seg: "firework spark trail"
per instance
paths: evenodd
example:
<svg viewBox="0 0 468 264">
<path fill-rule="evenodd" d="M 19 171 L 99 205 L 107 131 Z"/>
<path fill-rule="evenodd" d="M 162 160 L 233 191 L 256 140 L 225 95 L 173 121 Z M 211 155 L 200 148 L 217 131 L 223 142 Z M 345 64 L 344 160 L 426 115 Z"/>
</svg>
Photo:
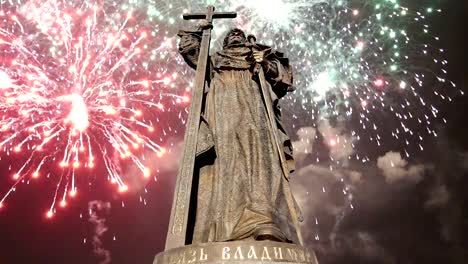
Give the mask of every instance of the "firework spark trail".
<svg viewBox="0 0 468 264">
<path fill-rule="evenodd" d="M 423 151 L 425 139 L 437 136 L 436 125 L 447 121 L 439 114 L 438 107 L 451 101 L 456 94 L 463 94 L 454 83 L 447 80 L 447 62 L 444 58 L 444 50 L 437 47 L 439 38 L 431 34 L 429 16 L 442 11 L 432 7 L 407 8 L 403 5 L 404 1 L 392 0 L 368 1 L 350 1 L 342 0 L 312 1 L 302 0 L 247 1 L 243 0 L 215 1 L 211 4 L 225 7 L 226 12 L 234 9 L 240 13 L 235 25 L 258 36 L 260 41 L 286 52 L 295 70 L 296 93 L 288 96 L 284 105 L 293 113 L 294 120 L 291 125 L 296 128 L 312 126 L 318 128 L 324 119 L 338 127 L 346 127 L 346 134 L 322 135 L 330 153 L 328 160 L 319 160 L 320 153 L 309 153 L 311 159 L 330 168 L 347 166 L 339 159 L 333 159 L 337 151 L 350 153 L 347 159 L 365 163 L 373 160 L 369 150 L 374 148 L 381 152 L 389 148 L 399 150 L 408 157 L 416 151 Z M 344 204 L 336 220 L 331 236 L 337 231 L 344 217 L 353 207 L 353 196 L 350 186 L 343 184 Z M 216 25 L 217 30 L 226 31 L 231 25 L 224 21 Z M 350 144 L 354 151 L 342 151 Z M 351 140 L 338 141 L 343 136 Z M 224 35 L 220 32 L 215 38 Z"/>
<path fill-rule="evenodd" d="M 444 58 L 444 50 L 437 47 L 439 38 L 431 34 L 429 17 L 442 11 L 432 6 L 405 7 L 405 1 L 393 0 L 368 1 L 330 0 L 282 0 L 266 1 L 226 0 L 192 1 L 175 0 L 171 1 L 152 1 L 129 4 L 125 8 L 147 8 L 149 16 L 156 20 L 165 21 L 169 26 L 183 24 L 180 13 L 197 12 L 204 9 L 206 4 L 211 4 L 225 11 L 238 11 L 238 18 L 233 21 L 216 21 L 213 49 L 220 49 L 223 35 L 231 27 L 236 26 L 256 35 L 260 41 L 287 53 L 295 70 L 296 93 L 288 96 L 285 104 L 294 114 L 294 127 L 315 126 L 322 120 L 344 123 L 356 140 L 356 145 L 373 145 L 387 147 L 382 143 L 390 142 L 409 157 L 413 152 L 422 150 L 425 138 L 436 137 L 435 124 L 447 121 L 439 114 L 438 107 L 450 101 L 459 92 L 453 82 L 447 80 L 447 62 Z M 356 151 L 357 155 L 353 158 L 362 162 L 370 161 L 370 157 L 361 151 Z"/>
<path fill-rule="evenodd" d="M 145 25 L 129 25 L 135 22 L 131 11 L 110 13 L 100 2 L 84 1 L 79 7 L 72 1 L 28 1 L 27 3 L 1 7 L 0 18 L 2 26 L 0 32 L 0 42 L 2 57 L 0 64 L 0 132 L 0 146 L 6 155 L 18 155 L 25 151 L 28 157 L 13 175 L 14 183 L 1 200 L 1 205 L 23 179 L 40 177 L 41 169 L 50 170 L 57 166 L 64 172 L 59 178 L 52 204 L 46 215 L 52 217 L 58 194 L 62 193 L 61 205 L 65 206 L 68 188 L 70 197 L 77 194 L 76 176 L 94 168 L 97 162 L 102 162 L 110 178 L 110 182 L 117 184 L 119 191 L 125 191 L 129 188 L 121 177 L 120 166 L 128 160 L 140 169 L 142 177 L 150 177 L 151 173 L 139 156 L 141 150 L 147 148 L 154 152 L 164 154 L 166 150 L 155 141 L 155 116 L 164 110 L 166 104 L 188 103 L 188 96 L 175 94 L 169 90 L 177 78 L 177 74 L 167 74 L 168 69 L 157 67 L 162 61 L 151 62 L 142 57 L 144 51 L 154 46 L 157 52 L 165 55 L 172 46 L 164 37 Z M 119 161 L 111 156 L 118 153 Z"/>
<path fill-rule="evenodd" d="M 434 125 L 446 121 L 437 110 L 441 104 L 451 101 L 456 91 L 455 85 L 448 80 L 443 50 L 437 47 L 439 39 L 431 34 L 428 17 L 442 11 L 432 7 L 408 8 L 399 0 L 360 1 L 338 0 L 280 0 L 268 1 L 232 0 L 188 1 L 184 0 L 112 1 L 95 1 L 33 0 L 0 7 L 0 45 L 3 59 L 0 64 L 0 143 L 7 156 L 26 152 L 30 154 L 14 175 L 14 187 L 31 173 L 36 177 L 51 163 L 57 163 L 66 173 L 60 194 L 70 182 L 70 193 L 77 194 L 75 178 L 84 168 L 92 169 L 99 163 L 106 169 L 109 181 L 117 184 L 120 191 L 129 189 L 121 175 L 120 160 L 133 162 L 145 178 L 150 174 L 138 154 L 144 147 L 162 155 L 165 151 L 155 140 L 154 132 L 163 131 L 162 137 L 167 135 L 167 130 L 155 127 L 159 115 L 168 114 L 172 105 L 182 104 L 178 109 L 180 122 L 185 123 L 185 105 L 193 74 L 178 55 L 175 43 L 177 29 L 191 27 L 180 18 L 182 13 L 203 11 L 208 3 L 214 5 L 221 11 L 236 11 L 240 14 L 233 22 L 217 21 L 213 37 L 213 49 L 220 48 L 223 34 L 234 25 L 258 36 L 259 41 L 286 52 L 295 70 L 297 92 L 287 96 L 284 105 L 286 110 L 293 112 L 292 128 L 307 126 L 317 127 L 324 120 L 345 127 L 351 142 L 335 141 L 340 135 L 328 137 L 329 147 L 337 149 L 349 143 L 354 150 L 349 159 L 367 162 L 372 158 L 360 146 L 397 149 L 409 156 L 417 150 L 422 150 L 425 138 L 437 136 Z M 309 153 L 319 163 L 318 153 Z M 329 162 L 341 165 L 330 156 Z"/>
</svg>

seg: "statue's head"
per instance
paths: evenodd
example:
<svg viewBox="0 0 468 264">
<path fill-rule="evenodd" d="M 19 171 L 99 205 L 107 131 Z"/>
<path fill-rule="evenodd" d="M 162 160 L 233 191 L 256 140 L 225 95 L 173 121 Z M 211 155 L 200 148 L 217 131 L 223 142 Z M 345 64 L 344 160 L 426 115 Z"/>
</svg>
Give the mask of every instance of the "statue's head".
<svg viewBox="0 0 468 264">
<path fill-rule="evenodd" d="M 226 35 L 224 39 L 223 46 L 224 48 L 231 45 L 235 44 L 239 44 L 247 42 L 247 40 L 245 34 L 241 29 L 235 28 L 233 29 L 231 29 Z"/>
</svg>

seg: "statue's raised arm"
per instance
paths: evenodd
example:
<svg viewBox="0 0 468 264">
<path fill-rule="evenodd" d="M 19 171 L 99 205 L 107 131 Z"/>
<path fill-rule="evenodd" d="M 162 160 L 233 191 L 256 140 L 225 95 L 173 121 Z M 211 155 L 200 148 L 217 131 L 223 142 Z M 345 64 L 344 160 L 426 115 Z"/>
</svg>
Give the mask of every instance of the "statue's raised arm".
<svg viewBox="0 0 468 264">
<path fill-rule="evenodd" d="M 202 31 L 186 31 L 180 30 L 178 34 L 180 38 L 179 46 L 178 50 L 186 62 L 191 68 L 196 69 L 196 67 L 198 60 L 202 35 Z"/>
</svg>

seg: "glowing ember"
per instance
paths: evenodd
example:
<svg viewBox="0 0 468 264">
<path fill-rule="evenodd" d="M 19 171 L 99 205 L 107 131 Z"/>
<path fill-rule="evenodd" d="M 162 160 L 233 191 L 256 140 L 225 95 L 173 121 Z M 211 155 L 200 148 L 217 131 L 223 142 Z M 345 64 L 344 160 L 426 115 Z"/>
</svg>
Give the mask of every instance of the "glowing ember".
<svg viewBox="0 0 468 264">
<path fill-rule="evenodd" d="M 374 85 L 377 87 L 383 87 L 385 83 L 384 80 L 379 78 L 380 79 L 378 79 L 374 81 Z"/>
<path fill-rule="evenodd" d="M 89 121 L 88 110 L 86 105 L 82 96 L 76 94 L 72 94 L 70 95 L 65 97 L 65 100 L 71 101 L 72 105 L 72 107 L 69 115 L 65 118 L 65 123 L 69 123 L 70 121 L 73 125 L 73 128 L 79 131 L 79 132 L 83 132 L 89 125 Z"/>
<path fill-rule="evenodd" d="M 166 68 L 161 68 L 161 60 L 143 53 L 166 54 L 175 53 L 171 40 L 151 29 L 155 23 L 136 25 L 132 11 L 120 10 L 110 14 L 107 9 L 111 6 L 94 1 L 85 2 L 37 0 L 14 4 L 10 2 L 2 4 L 0 36 L 0 55 L 2 59 L 0 66 L 0 150 L 7 155 L 21 155 L 26 157 L 18 168 L 11 166 L 13 185 L 0 201 L 4 201 L 25 177 L 38 178 L 42 172 L 54 177 L 60 176 L 51 209 L 46 216 L 51 218 L 57 195 L 63 194 L 63 200 L 59 203 L 62 207 L 66 205 L 67 192 L 71 198 L 77 195 L 76 176 L 93 169 L 107 176 L 111 182 L 116 183 L 121 192 L 129 190 L 122 175 L 124 166 L 134 166 L 140 170 L 142 177 L 149 177 L 151 172 L 145 165 L 145 152 L 161 153 L 162 147 L 164 127 L 159 126 L 159 113 L 168 112 L 162 105 L 172 105 L 171 110 L 179 112 L 185 108 L 189 99 L 168 90 L 175 86 L 178 74 L 168 74 Z M 156 126 L 163 134 L 154 133 Z"/>
<path fill-rule="evenodd" d="M 4 72 L 0 70 L 0 89 L 5 89 L 11 87 L 13 85 L 11 80 L 9 76 Z"/>
</svg>

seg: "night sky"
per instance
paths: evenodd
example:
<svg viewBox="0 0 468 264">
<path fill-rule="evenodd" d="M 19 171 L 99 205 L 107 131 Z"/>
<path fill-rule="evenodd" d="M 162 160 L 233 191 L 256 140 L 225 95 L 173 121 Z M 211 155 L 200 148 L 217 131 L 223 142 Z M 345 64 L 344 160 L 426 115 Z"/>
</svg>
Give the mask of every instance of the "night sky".
<svg viewBox="0 0 468 264">
<path fill-rule="evenodd" d="M 321 264 L 347 264 L 358 263 L 381 264 L 429 264 L 433 263 L 462 264 L 468 263 L 468 169 L 468 100 L 466 96 L 455 96 L 454 101 L 439 109 L 449 122 L 438 127 L 439 137 L 429 139 L 423 151 L 408 161 L 408 169 L 415 165 L 413 173 L 408 171 L 399 175 L 388 173 L 376 163 L 352 167 L 332 172 L 323 167 L 301 164 L 291 181 L 306 218 L 303 229 L 309 247 L 315 250 Z M 151 263 L 155 255 L 163 249 L 168 224 L 181 137 L 170 139 L 177 145 L 167 157 L 157 182 L 135 182 L 142 187 L 124 194 L 118 194 L 103 180 L 96 178 L 88 190 L 81 190 L 78 197 L 51 219 L 44 218 L 44 213 L 56 188 L 51 184 L 30 184 L 17 189 L 5 208 L 0 209 L 0 263 L 100 263 L 105 257 L 106 253 L 93 251 L 93 237 L 99 224 L 90 219 L 88 212 L 88 201 L 102 201 L 104 209 L 99 211 L 97 217 L 106 220 L 100 223 L 108 228 L 102 235 L 99 246 L 109 253 L 110 263 Z M 449 76 L 461 89 L 467 92 L 468 78 L 468 58 L 466 50 L 468 46 L 468 1 L 443 0 L 438 3 L 444 12 L 431 21 L 434 34 L 441 36 L 441 47 L 446 50 Z M 343 210 L 344 200 L 338 180 L 339 175 L 352 175 L 353 210 Z M 7 170 L 5 159 L 0 165 L 0 175 Z M 0 176 L 0 187 L 6 185 L 8 179 Z M 389 153 L 378 153 L 375 158 L 384 157 Z M 327 193 L 322 193 L 322 185 L 327 187 Z M 146 204 L 139 200 L 145 198 Z"/>
</svg>

